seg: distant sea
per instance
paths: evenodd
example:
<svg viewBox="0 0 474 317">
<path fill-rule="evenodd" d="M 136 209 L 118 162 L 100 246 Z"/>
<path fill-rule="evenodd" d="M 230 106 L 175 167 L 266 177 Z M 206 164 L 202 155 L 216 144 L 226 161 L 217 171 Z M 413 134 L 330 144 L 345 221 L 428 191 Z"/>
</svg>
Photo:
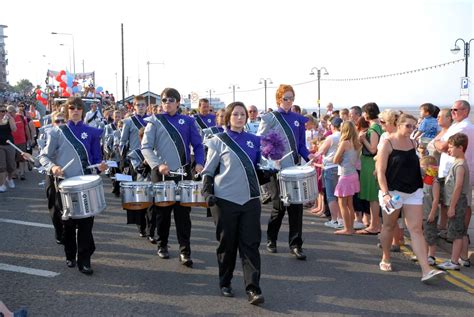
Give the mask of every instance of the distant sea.
<svg viewBox="0 0 474 317">
<path fill-rule="evenodd" d="M 418 118 L 419 116 L 419 105 L 417 106 L 401 106 L 385 107 L 381 106 L 379 111 L 382 111 L 388 109 L 396 110 L 401 111 L 404 113 L 407 113 L 412 115 Z M 473 106 L 471 106 L 470 117 L 469 115 L 471 122 L 473 122 L 474 124 L 474 111 Z M 317 108 L 305 108 L 310 115 L 313 112 L 317 112 Z M 321 107 L 321 114 L 325 113 L 325 108 Z M 446 107 L 441 106 L 440 108 L 442 109 L 447 108 L 451 108 L 451 106 L 444 106 Z M 336 108 L 336 110 L 341 110 L 338 108 Z"/>
</svg>

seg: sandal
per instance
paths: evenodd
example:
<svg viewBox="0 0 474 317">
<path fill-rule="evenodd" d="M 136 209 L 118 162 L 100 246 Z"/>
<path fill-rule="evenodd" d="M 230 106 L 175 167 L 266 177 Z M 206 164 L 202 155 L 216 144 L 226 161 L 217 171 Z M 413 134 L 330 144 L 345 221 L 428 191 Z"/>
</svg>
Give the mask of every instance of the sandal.
<svg viewBox="0 0 474 317">
<path fill-rule="evenodd" d="M 382 260 L 379 264 L 379 267 L 381 271 L 390 272 L 392 271 L 392 267 L 390 262 L 386 262 Z"/>
</svg>

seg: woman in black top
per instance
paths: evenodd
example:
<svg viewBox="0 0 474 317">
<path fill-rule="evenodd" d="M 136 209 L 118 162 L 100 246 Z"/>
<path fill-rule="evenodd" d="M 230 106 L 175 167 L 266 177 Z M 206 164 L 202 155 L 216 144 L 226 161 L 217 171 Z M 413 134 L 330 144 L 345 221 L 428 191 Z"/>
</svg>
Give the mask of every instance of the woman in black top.
<svg viewBox="0 0 474 317">
<path fill-rule="evenodd" d="M 388 204 L 394 195 L 399 195 L 403 203 L 404 218 L 412 240 L 412 247 L 422 269 L 422 282 L 427 282 L 443 272 L 431 269 L 427 261 L 427 252 L 422 229 L 423 213 L 422 205 L 423 193 L 423 186 L 419 159 L 416 152 L 416 143 L 410 139 L 410 135 L 416 127 L 417 119 L 409 114 L 402 114 L 397 123 L 397 131 L 389 136 L 384 142 L 378 156 L 376 169 L 380 189 L 379 194 L 380 205 L 384 206 Z M 383 212 L 383 224 L 380 238 L 383 251 L 382 260 L 379 265 L 381 271 L 392 271 L 390 259 L 390 250 L 393 231 L 400 213 L 401 207 L 390 214 Z"/>
<path fill-rule="evenodd" d="M 12 132 L 16 131 L 16 126 L 15 119 L 6 111 L 6 107 L 4 105 L 0 105 L 0 193 L 6 191 L 7 187 L 14 188 L 14 183 L 12 178 L 14 172 L 16 168 L 15 155 L 15 149 L 7 143 L 7 139 L 8 140 L 13 143 L 13 137 Z M 6 177 L 8 172 L 8 178 Z"/>
</svg>

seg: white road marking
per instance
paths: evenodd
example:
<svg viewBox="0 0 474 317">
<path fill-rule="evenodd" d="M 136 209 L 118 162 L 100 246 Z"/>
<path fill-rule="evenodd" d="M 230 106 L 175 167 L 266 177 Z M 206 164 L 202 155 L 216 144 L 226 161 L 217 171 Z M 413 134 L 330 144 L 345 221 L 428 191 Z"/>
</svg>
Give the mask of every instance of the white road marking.
<svg viewBox="0 0 474 317">
<path fill-rule="evenodd" d="M 59 275 L 61 273 L 58 273 L 50 271 L 19 266 L 12 265 L 0 263 L 0 270 L 15 272 L 23 273 L 33 275 L 44 277 L 54 277 Z"/>
<path fill-rule="evenodd" d="M 0 222 L 11 223 L 16 224 L 33 226 L 47 228 L 54 228 L 53 225 L 39 223 L 33 222 L 29 222 L 16 220 L 0 218 Z"/>
</svg>

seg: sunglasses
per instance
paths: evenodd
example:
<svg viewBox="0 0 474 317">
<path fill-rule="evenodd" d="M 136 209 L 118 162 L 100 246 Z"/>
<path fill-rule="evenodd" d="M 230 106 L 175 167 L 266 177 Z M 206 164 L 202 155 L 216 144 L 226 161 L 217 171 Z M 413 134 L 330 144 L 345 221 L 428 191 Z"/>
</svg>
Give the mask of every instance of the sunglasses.
<svg viewBox="0 0 474 317">
<path fill-rule="evenodd" d="M 286 102 L 289 101 L 294 101 L 295 98 L 293 97 L 284 97 L 282 98 L 284 102 L 285 100 Z"/>
<path fill-rule="evenodd" d="M 258 111 L 252 110 L 247 111 L 250 113 L 254 113 Z"/>
<path fill-rule="evenodd" d="M 386 121 L 382 120 L 379 120 L 381 124 L 386 124 Z"/>
<path fill-rule="evenodd" d="M 68 109 L 71 110 L 83 110 L 82 107 L 73 106 L 69 106 Z"/>
<path fill-rule="evenodd" d="M 63 119 L 56 119 L 54 122 L 57 124 L 61 123 L 65 123 L 65 120 Z"/>
<path fill-rule="evenodd" d="M 451 111 L 453 112 L 457 112 L 465 109 L 461 108 L 452 108 Z"/>
<path fill-rule="evenodd" d="M 162 103 L 172 103 L 176 102 L 176 98 L 170 97 L 166 98 L 162 98 Z"/>
<path fill-rule="evenodd" d="M 4 110 L 0 110 L 0 113 L 6 113 L 8 111 Z"/>
</svg>

